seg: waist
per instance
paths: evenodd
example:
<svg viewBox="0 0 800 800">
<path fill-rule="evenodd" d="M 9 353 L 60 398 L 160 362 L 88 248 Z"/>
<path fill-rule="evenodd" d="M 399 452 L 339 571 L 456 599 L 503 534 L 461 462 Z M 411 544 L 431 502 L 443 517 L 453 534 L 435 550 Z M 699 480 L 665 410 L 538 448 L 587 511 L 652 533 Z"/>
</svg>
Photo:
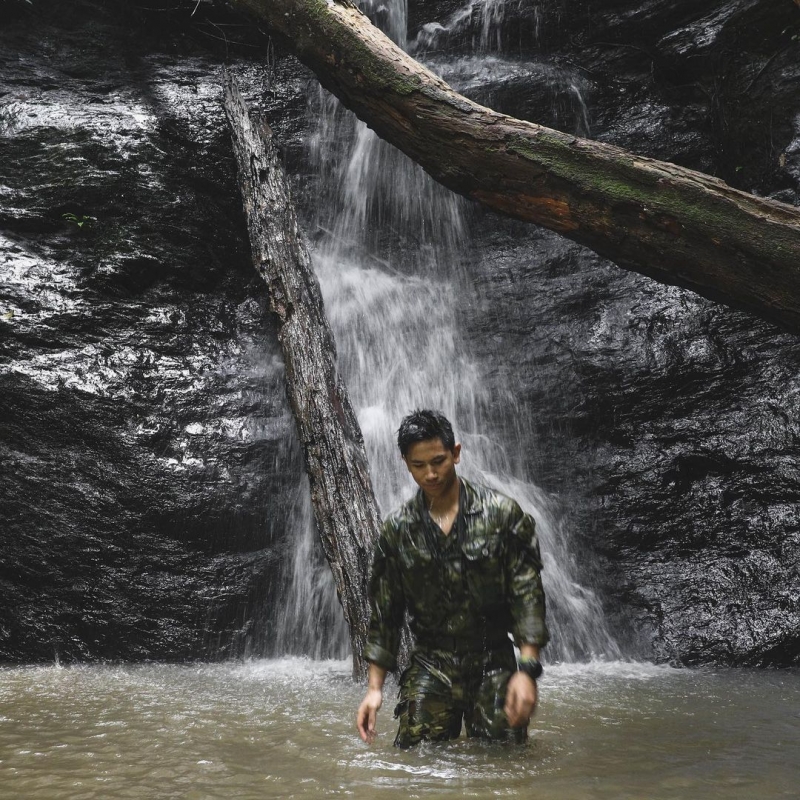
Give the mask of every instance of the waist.
<svg viewBox="0 0 800 800">
<path fill-rule="evenodd" d="M 487 631 L 470 635 L 463 635 L 455 636 L 427 634 L 416 636 L 416 649 L 429 651 L 433 650 L 450 652 L 456 654 L 472 654 L 507 648 L 511 649 L 512 644 L 506 632 L 499 633 Z"/>
</svg>

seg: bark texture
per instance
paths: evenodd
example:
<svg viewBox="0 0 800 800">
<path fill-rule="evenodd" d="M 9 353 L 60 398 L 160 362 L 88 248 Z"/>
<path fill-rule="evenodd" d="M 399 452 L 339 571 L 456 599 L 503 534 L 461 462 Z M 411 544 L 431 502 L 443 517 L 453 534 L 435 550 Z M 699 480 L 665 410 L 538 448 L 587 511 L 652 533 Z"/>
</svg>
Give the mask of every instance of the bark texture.
<svg viewBox="0 0 800 800">
<path fill-rule="evenodd" d="M 321 83 L 378 133 L 412 158 L 442 184 L 495 210 L 555 230 L 625 267 L 664 282 L 683 286 L 715 300 L 747 310 L 794 331 L 800 331 L 800 209 L 746 194 L 715 178 L 669 163 L 638 156 L 614 146 L 573 136 L 498 113 L 465 98 L 399 48 L 350 3 L 327 0 L 232 0 L 233 4 L 257 17 L 288 42 L 299 58 L 316 73 Z"/>
<path fill-rule="evenodd" d="M 344 386 L 337 374 L 335 345 L 325 313 L 319 286 L 305 245 L 301 237 L 285 174 L 267 123 L 252 120 L 231 76 L 226 71 L 224 104 L 231 128 L 254 265 L 268 285 L 270 309 L 276 315 L 285 364 L 287 393 L 303 449 L 315 519 L 350 631 L 355 676 L 364 673 L 363 653 L 368 623 L 367 586 L 372 546 L 379 532 L 380 519 L 371 483 L 362 435 Z"/>
</svg>

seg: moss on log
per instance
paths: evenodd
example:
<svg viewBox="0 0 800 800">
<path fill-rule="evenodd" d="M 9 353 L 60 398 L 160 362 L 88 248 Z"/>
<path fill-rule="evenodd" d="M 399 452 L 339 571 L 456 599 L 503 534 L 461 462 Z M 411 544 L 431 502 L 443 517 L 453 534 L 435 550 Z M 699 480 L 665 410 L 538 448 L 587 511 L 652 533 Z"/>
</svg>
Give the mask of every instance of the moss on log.
<svg viewBox="0 0 800 800">
<path fill-rule="evenodd" d="M 622 266 L 667 283 L 683 286 L 712 299 L 747 310 L 793 331 L 800 331 L 800 209 L 747 194 L 709 176 L 673 164 L 638 156 L 609 144 L 587 140 L 504 115 L 466 99 L 399 48 L 352 5 L 328 0 L 232 0 L 233 5 L 258 18 L 289 44 L 300 59 L 315 72 L 321 83 L 381 136 L 407 154 L 442 184 L 495 210 L 557 231 Z"/>
</svg>

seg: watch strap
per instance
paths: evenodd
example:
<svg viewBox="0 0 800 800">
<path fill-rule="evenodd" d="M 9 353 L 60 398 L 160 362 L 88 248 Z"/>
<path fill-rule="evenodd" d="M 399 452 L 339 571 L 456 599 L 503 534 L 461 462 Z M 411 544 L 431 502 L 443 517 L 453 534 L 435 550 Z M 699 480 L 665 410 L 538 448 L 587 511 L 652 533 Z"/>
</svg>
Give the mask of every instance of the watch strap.
<svg viewBox="0 0 800 800">
<path fill-rule="evenodd" d="M 518 661 L 518 671 L 523 672 L 529 676 L 534 681 L 538 679 L 543 673 L 543 666 L 539 660 L 531 657 L 527 658 L 520 658 Z"/>
</svg>

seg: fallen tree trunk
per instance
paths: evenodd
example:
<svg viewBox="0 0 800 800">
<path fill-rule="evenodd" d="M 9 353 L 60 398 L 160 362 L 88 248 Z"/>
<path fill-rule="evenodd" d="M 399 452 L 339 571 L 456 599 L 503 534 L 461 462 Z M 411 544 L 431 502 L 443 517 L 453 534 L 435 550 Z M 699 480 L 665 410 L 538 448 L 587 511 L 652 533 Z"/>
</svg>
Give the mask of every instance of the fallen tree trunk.
<svg viewBox="0 0 800 800">
<path fill-rule="evenodd" d="M 285 175 L 268 124 L 252 120 L 232 78 L 225 72 L 224 104 L 231 128 L 254 265 L 268 285 L 270 308 L 277 318 L 286 372 L 286 388 L 304 453 L 315 519 L 349 628 L 353 653 L 354 676 L 363 674 L 365 667 L 362 656 L 368 628 L 367 588 L 372 546 L 379 532 L 380 520 L 371 483 L 362 435 L 346 390 L 337 374 L 335 346 L 310 258 L 300 234 Z"/>
<path fill-rule="evenodd" d="M 495 210 L 552 229 L 592 249 L 621 266 L 751 312 L 794 331 L 800 331 L 800 209 L 749 195 L 709 176 L 676 165 L 634 155 L 615 146 L 576 137 L 492 111 L 461 96 L 382 34 L 352 3 L 329 0 L 232 0 L 232 4 L 254 15 L 287 41 L 299 58 L 315 72 L 321 83 L 381 136 L 407 154 L 442 184 Z"/>
</svg>

